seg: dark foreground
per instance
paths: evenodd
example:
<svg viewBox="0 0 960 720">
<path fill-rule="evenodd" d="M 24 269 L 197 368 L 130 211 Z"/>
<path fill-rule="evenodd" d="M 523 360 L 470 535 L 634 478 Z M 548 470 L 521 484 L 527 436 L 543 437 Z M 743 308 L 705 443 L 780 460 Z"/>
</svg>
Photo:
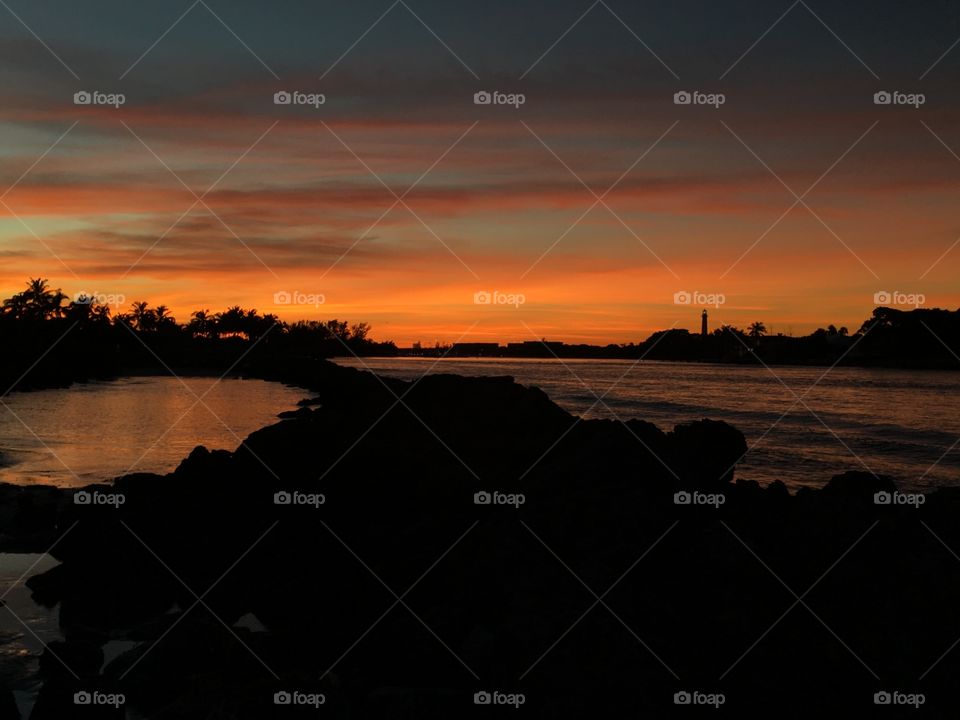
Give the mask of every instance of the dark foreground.
<svg viewBox="0 0 960 720">
<path fill-rule="evenodd" d="M 722 422 L 698 421 L 665 434 L 647 422 L 577 421 L 538 391 L 501 380 L 430 376 L 413 385 L 323 363 L 290 368 L 273 378 L 312 389 L 319 402 L 253 434 L 235 454 L 197 449 L 169 476 L 138 474 L 88 489 L 89 505 L 53 490 L 0 487 L 0 550 L 50 551 L 63 564 L 28 581 L 37 602 L 59 606 L 65 642 L 52 645 L 40 662 L 45 681 L 32 718 L 132 717 L 131 708 L 150 718 L 472 718 L 809 717 L 812 711 L 850 717 L 955 717 L 960 709 L 960 649 L 952 648 L 960 633 L 960 489 L 928 494 L 922 506 L 874 504 L 875 493 L 896 490 L 891 480 L 854 472 L 835 478 L 822 490 L 797 493 L 734 479 L 730 469 L 747 448 L 740 432 Z M 133 639 L 141 643 L 101 669 L 105 642 Z M 15 716 L 1 693 L 0 720 Z M 676 504 L 677 492 L 689 492 L 695 504 Z"/>
</svg>

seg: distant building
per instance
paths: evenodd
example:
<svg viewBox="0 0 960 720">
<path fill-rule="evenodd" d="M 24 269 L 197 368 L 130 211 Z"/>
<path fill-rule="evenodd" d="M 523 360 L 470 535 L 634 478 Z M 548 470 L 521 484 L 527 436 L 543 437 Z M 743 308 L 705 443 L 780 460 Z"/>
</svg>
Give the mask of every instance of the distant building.
<svg viewBox="0 0 960 720">
<path fill-rule="evenodd" d="M 552 357 L 561 352 L 564 347 L 564 342 L 554 341 L 539 340 L 537 341 L 528 341 L 507 343 L 506 352 L 511 356 L 530 357 Z"/>
<path fill-rule="evenodd" d="M 531 341 L 513 342 L 507 343 L 507 347 L 511 349 L 521 349 L 542 348 L 546 347 L 559 348 L 565 344 L 560 341 L 553 341 L 539 340 L 537 341 Z"/>
<path fill-rule="evenodd" d="M 500 352 L 500 344 L 495 342 L 493 343 L 454 343 L 449 354 L 456 356 L 497 356 Z"/>
<path fill-rule="evenodd" d="M 706 309 L 703 309 L 701 317 L 701 336 L 705 338 L 708 334 L 708 314 Z"/>
</svg>

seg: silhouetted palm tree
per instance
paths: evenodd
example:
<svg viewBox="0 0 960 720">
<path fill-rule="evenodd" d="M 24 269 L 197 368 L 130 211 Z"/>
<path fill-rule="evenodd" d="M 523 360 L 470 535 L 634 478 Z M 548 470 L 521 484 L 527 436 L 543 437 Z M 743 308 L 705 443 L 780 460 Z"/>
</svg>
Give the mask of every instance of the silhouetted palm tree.
<svg viewBox="0 0 960 720">
<path fill-rule="evenodd" d="M 210 337 L 215 334 L 216 324 L 214 319 L 210 314 L 208 309 L 198 310 L 192 313 L 190 322 L 186 326 L 192 335 L 202 337 Z"/>
<path fill-rule="evenodd" d="M 3 313 L 16 319 L 20 319 L 24 317 L 26 313 L 26 309 L 27 305 L 24 293 L 18 293 L 9 298 L 5 299 L 3 305 Z"/>
<path fill-rule="evenodd" d="M 142 301 L 138 301 L 131 304 L 130 321 L 137 330 L 142 331 L 153 330 L 156 324 L 154 312 L 150 310 L 147 302 Z"/>
<path fill-rule="evenodd" d="M 756 321 L 751 324 L 748 329 L 748 335 L 752 338 L 758 340 L 767 333 L 767 329 L 764 323 L 760 321 Z"/>
<path fill-rule="evenodd" d="M 172 315 L 168 307 L 164 305 L 158 305 L 153 311 L 153 315 L 157 329 L 173 327 L 176 324 L 175 319 Z"/>
<path fill-rule="evenodd" d="M 220 335 L 230 337 L 248 337 L 248 331 L 249 327 L 248 318 L 248 314 L 244 309 L 239 306 L 234 306 L 221 313 L 215 315 L 216 324 Z"/>
<path fill-rule="evenodd" d="M 28 281 L 26 290 L 4 301 L 4 312 L 18 319 L 42 320 L 62 317 L 65 309 L 62 305 L 67 296 L 58 288 L 55 292 L 50 289 L 47 280 L 40 278 L 32 279 Z"/>
</svg>

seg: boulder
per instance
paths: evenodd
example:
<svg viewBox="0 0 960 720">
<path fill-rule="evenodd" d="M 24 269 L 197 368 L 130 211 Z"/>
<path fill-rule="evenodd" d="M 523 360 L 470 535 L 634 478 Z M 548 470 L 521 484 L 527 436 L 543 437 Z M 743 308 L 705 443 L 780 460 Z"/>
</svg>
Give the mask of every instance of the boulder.
<svg viewBox="0 0 960 720">
<path fill-rule="evenodd" d="M 747 445 L 742 432 L 725 422 L 705 419 L 677 425 L 670 434 L 673 462 L 684 486 L 706 490 L 722 490 L 733 478 L 735 466 L 747 451 Z"/>
</svg>

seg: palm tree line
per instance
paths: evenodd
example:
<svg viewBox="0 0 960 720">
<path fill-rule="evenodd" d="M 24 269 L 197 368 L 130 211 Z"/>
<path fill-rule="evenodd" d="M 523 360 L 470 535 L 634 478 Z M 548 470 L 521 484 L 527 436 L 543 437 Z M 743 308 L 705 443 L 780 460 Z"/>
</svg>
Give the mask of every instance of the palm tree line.
<svg viewBox="0 0 960 720">
<path fill-rule="evenodd" d="M 214 340 L 224 338 L 239 338 L 255 340 L 272 331 L 298 336 L 315 334 L 348 342 L 361 343 L 368 340 L 370 325 L 363 322 L 351 324 L 341 320 L 284 322 L 272 313 L 261 314 L 256 310 L 233 306 L 221 312 L 212 313 L 208 308 L 194 311 L 186 324 L 179 324 L 168 307 L 162 304 L 152 307 L 146 301 L 136 301 L 130 304 L 129 311 L 114 313 L 110 305 L 97 302 L 95 298 L 81 295 L 72 300 L 58 288 L 53 290 L 46 279 L 30 278 L 25 290 L 4 300 L 0 309 L 0 320 L 16 323 L 29 323 L 62 320 L 86 326 L 125 326 L 140 333 L 162 334 L 183 333 L 191 337 Z"/>
</svg>

